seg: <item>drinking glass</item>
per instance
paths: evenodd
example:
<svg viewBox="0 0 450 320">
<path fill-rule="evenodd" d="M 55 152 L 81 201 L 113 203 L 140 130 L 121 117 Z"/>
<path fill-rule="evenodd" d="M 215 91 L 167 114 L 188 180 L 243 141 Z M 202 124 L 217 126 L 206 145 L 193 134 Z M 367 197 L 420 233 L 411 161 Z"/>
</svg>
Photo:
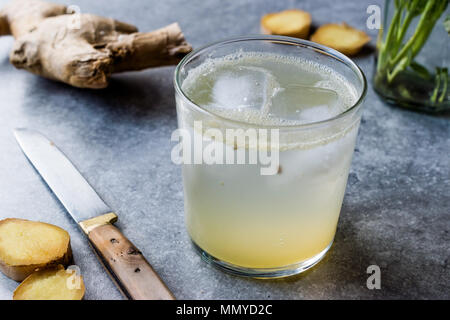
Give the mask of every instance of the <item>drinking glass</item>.
<svg viewBox="0 0 450 320">
<path fill-rule="evenodd" d="M 193 153 L 192 158 L 205 150 L 208 144 L 196 146 L 201 139 L 224 146 L 224 156 L 229 152 L 237 159 L 239 152 L 248 158 L 251 152 L 274 146 L 270 154 L 277 151 L 279 162 L 275 175 L 261 175 L 263 163 L 225 164 L 194 161 L 182 164 L 186 226 L 195 247 L 206 261 L 224 270 L 238 275 L 259 278 L 272 278 L 288 276 L 302 272 L 319 262 L 332 245 L 335 234 L 362 112 L 362 107 L 367 89 L 366 77 L 356 64 L 344 55 L 332 49 L 308 41 L 280 36 L 249 36 L 235 38 L 207 45 L 192 52 L 181 61 L 176 69 L 174 79 L 178 124 L 178 128 L 191 136 L 183 136 L 185 149 L 179 153 L 184 156 Z M 193 101 L 182 85 L 191 71 L 212 59 L 227 57 L 233 54 L 237 57 L 250 53 L 268 53 L 287 58 L 299 58 L 322 65 L 334 71 L 354 87 L 356 99 L 353 105 L 330 119 L 303 124 L 287 125 L 260 124 L 242 119 L 231 119 Z M 208 128 L 218 130 L 226 137 L 226 130 L 232 129 L 245 131 L 252 129 L 278 133 L 276 142 L 271 140 L 267 144 L 233 143 L 207 135 Z"/>
</svg>

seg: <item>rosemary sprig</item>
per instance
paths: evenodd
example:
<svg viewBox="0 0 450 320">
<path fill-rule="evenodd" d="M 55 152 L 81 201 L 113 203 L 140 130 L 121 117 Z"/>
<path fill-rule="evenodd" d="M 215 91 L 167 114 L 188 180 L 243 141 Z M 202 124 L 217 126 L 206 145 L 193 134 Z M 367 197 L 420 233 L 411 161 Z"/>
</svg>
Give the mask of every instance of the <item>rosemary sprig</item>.
<svg viewBox="0 0 450 320">
<path fill-rule="evenodd" d="M 398 75 L 409 67 L 421 77 L 428 78 L 430 74 L 426 69 L 418 64 L 414 60 L 424 46 L 437 22 L 448 6 L 449 0 L 394 0 L 395 11 L 390 23 L 385 39 L 380 39 L 378 46 L 379 50 L 377 72 L 385 75 L 387 82 L 392 83 Z M 448 73 L 445 68 L 440 68 L 436 72 L 436 86 L 431 98 L 433 103 L 444 99 L 448 88 Z M 416 27 L 410 38 L 405 41 L 406 35 L 411 26 L 412 21 L 419 16 L 419 19 Z M 450 28 L 449 16 L 444 24 L 446 28 Z"/>
<path fill-rule="evenodd" d="M 384 45 L 380 46 L 380 57 L 379 66 L 380 70 L 387 68 L 386 72 L 392 75 L 389 82 L 392 82 L 397 74 L 407 68 L 423 47 L 437 21 L 445 10 L 448 4 L 448 0 L 430 0 L 426 1 L 420 0 L 395 0 L 396 11 L 392 20 Z M 414 33 L 408 41 L 403 45 L 403 40 L 410 25 L 413 19 L 420 15 L 420 19 Z M 406 18 L 401 19 L 402 15 Z"/>
<path fill-rule="evenodd" d="M 436 84 L 433 93 L 431 97 L 431 101 L 433 104 L 438 103 L 442 103 L 444 100 L 446 96 L 448 87 L 448 69 L 446 68 L 436 68 Z"/>
</svg>

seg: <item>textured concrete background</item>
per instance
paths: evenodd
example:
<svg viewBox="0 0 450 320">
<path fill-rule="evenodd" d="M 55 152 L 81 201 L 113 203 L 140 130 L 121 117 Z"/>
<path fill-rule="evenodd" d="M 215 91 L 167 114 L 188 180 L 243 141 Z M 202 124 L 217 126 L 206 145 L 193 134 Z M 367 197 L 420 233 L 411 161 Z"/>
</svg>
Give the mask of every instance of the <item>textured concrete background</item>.
<svg viewBox="0 0 450 320">
<path fill-rule="evenodd" d="M 119 227 L 143 252 L 177 297 L 181 299 L 269 299 L 450 298 L 449 262 L 450 196 L 450 117 L 419 114 L 387 105 L 370 88 L 335 243 L 325 259 L 311 270 L 295 278 L 272 281 L 251 280 L 231 276 L 206 265 L 192 249 L 184 227 L 182 186 L 180 168 L 170 162 L 170 134 L 177 127 L 172 76 L 174 68 L 169 67 L 115 76 L 109 88 L 101 91 L 81 90 L 40 78 L 23 71 L 16 70 L 8 63 L 8 54 L 13 41 L 10 37 L 2 37 L 0 45 L 0 218 L 17 217 L 49 222 L 67 229 L 71 236 L 76 263 L 80 266 L 86 282 L 86 299 L 121 299 L 120 295 L 92 253 L 85 239 L 60 204 L 27 161 L 14 140 L 12 128 L 27 127 L 39 130 L 51 137 L 79 168 L 99 193 L 119 215 Z M 265 13 L 292 7 L 302 8 L 312 13 L 314 24 L 345 21 L 364 30 L 368 4 L 381 4 L 381 0 L 351 1 L 310 0 L 306 1 L 221 1 L 217 0 L 165 1 L 89 1 L 69 2 L 78 4 L 83 12 L 91 12 L 134 23 L 143 31 L 149 31 L 175 21 L 179 22 L 188 41 L 195 47 L 231 36 L 259 32 L 259 17 Z M 382 274 L 382 290 L 366 289 L 366 268 L 372 264 L 380 265 Z M 0 299 L 9 299 L 17 283 L 0 274 Z M 373 55 L 367 51 L 356 60 L 370 80 L 372 75 Z M 376 33 L 367 30 L 375 39 Z"/>
</svg>

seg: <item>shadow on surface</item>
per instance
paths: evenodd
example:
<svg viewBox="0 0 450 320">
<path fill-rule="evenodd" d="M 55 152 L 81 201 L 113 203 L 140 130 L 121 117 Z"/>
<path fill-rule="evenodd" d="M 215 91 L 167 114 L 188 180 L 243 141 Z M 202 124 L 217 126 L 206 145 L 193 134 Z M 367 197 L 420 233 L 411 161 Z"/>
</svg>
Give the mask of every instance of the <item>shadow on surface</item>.
<svg viewBox="0 0 450 320">
<path fill-rule="evenodd" d="M 226 275 L 240 282 L 246 282 L 250 285 L 259 287 L 261 292 L 268 292 L 267 298 L 277 299 L 278 293 L 290 291 L 290 299 L 301 299 L 312 294 L 314 295 L 314 299 L 325 299 L 330 292 L 334 292 L 336 298 L 338 299 L 351 298 L 349 299 L 386 297 L 386 293 L 391 292 L 387 287 L 384 292 L 373 290 L 367 290 L 365 294 L 360 296 L 348 296 L 346 292 L 355 292 L 354 288 L 359 287 L 359 292 L 364 291 L 366 287 L 366 282 L 368 275 L 366 272 L 367 267 L 374 263 L 374 256 L 372 251 L 367 249 L 375 247 L 369 236 L 366 238 L 358 238 L 358 233 L 354 224 L 350 221 L 341 221 L 334 243 L 326 255 L 319 263 L 308 270 L 297 275 L 285 278 L 273 279 L 259 279 L 245 278 L 228 274 Z M 346 212 L 345 215 L 350 215 L 357 214 L 357 212 Z M 318 292 L 317 288 L 322 288 Z M 217 269 L 218 272 L 224 272 Z"/>
<path fill-rule="evenodd" d="M 377 227 L 377 222 L 384 219 L 380 212 L 379 206 L 374 204 L 360 208 L 351 208 L 344 206 L 334 244 L 324 258 L 316 266 L 298 275 L 286 278 L 266 280 L 244 278 L 228 275 L 237 281 L 246 282 L 252 286 L 258 287 L 261 292 L 267 292 L 271 294 L 270 298 L 277 299 L 278 293 L 290 291 L 290 299 L 301 299 L 306 296 L 316 299 L 326 299 L 332 291 L 335 299 L 388 299 L 417 298 L 434 295 L 424 283 L 422 278 L 417 276 L 417 272 L 428 269 L 427 258 L 423 256 L 423 261 L 417 261 L 417 265 L 410 265 L 409 256 L 413 254 L 412 249 L 404 239 L 397 239 L 397 232 L 408 232 L 408 230 L 398 231 L 399 227 L 392 226 L 390 230 L 371 230 L 367 233 L 368 227 L 360 229 L 367 217 L 373 217 L 371 225 Z M 372 265 L 378 265 L 381 269 L 381 290 L 369 290 L 366 284 L 368 277 L 367 268 Z M 358 295 L 350 294 L 352 292 L 358 292 Z M 416 288 L 410 291 L 406 288 Z"/>
</svg>

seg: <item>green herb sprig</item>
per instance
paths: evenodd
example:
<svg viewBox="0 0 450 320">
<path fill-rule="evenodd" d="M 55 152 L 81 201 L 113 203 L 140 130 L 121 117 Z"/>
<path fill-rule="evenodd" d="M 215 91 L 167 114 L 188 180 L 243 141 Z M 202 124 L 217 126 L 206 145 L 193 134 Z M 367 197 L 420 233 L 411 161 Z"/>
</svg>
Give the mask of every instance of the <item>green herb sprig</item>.
<svg viewBox="0 0 450 320">
<path fill-rule="evenodd" d="M 430 73 L 426 69 L 418 64 L 414 60 L 423 47 L 437 22 L 448 6 L 448 0 L 394 0 L 395 12 L 387 32 L 385 39 L 378 44 L 379 50 L 377 71 L 386 74 L 388 83 L 392 83 L 399 73 L 409 67 L 418 72 L 423 76 Z M 405 37 L 413 19 L 420 16 L 417 26 L 412 35 L 409 39 L 405 41 Z M 439 71 L 438 77 L 443 80 L 442 71 Z M 444 87 L 447 88 L 446 82 Z"/>
</svg>

